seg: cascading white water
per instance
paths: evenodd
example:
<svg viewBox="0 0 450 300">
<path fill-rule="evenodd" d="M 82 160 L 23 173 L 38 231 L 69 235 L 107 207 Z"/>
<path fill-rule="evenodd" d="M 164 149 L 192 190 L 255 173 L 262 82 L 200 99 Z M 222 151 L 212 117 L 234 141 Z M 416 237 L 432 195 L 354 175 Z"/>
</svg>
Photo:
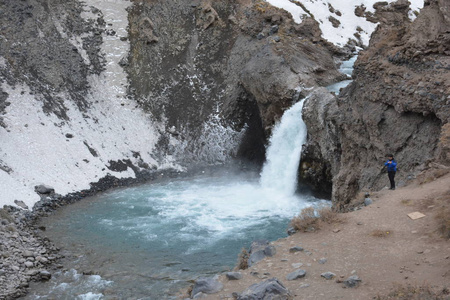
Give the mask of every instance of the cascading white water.
<svg viewBox="0 0 450 300">
<path fill-rule="evenodd" d="M 297 174 L 300 161 L 300 157 L 302 146 L 306 140 L 307 130 L 302 118 L 302 110 L 305 99 L 294 105 L 284 113 L 280 121 L 275 127 L 267 149 L 266 162 L 263 168 L 260 181 L 262 187 L 276 190 L 280 193 L 287 195 L 294 195 L 297 183 Z"/>
<path fill-rule="evenodd" d="M 177 290 L 196 277 L 219 273 L 232 268 L 236 261 L 236 254 L 254 239 L 265 239 L 274 240 L 284 236 L 290 219 L 307 206 L 316 205 L 323 202 L 312 197 L 295 194 L 297 173 L 302 146 L 306 137 L 306 128 L 301 116 L 304 99 L 285 112 L 279 123 L 274 129 L 267 152 L 267 162 L 260 177 L 253 173 L 244 173 L 240 170 L 218 170 L 205 174 L 112 191 L 61 209 L 57 214 L 46 220 L 46 234 L 62 248 L 70 248 L 73 252 L 84 253 L 76 262 L 69 262 L 67 266 L 81 273 L 86 269 L 98 273 L 101 277 L 90 278 L 78 277 L 70 281 L 73 275 L 64 273 L 57 274 L 40 290 L 33 291 L 26 299 L 38 299 L 49 296 L 60 299 L 75 299 L 80 293 L 102 298 L 105 288 L 123 298 L 135 297 L 149 299 L 176 299 Z"/>
<path fill-rule="evenodd" d="M 337 95 L 339 95 L 341 89 L 345 88 L 347 86 L 353 81 L 352 79 L 353 67 L 356 60 L 357 59 L 357 55 L 353 56 L 349 60 L 343 61 L 339 69 L 340 72 L 346 75 L 348 79 L 330 85 L 326 87 L 329 91 L 334 93 Z"/>
</svg>

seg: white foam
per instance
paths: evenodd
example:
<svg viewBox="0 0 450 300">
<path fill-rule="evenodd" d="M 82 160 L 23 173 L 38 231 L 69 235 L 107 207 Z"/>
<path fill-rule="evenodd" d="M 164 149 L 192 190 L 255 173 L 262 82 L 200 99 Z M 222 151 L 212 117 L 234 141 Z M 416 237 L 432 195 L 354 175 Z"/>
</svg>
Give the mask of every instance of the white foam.
<svg viewBox="0 0 450 300">
<path fill-rule="evenodd" d="M 103 295 L 104 294 L 97 294 L 90 292 L 89 293 L 83 294 L 77 296 L 76 299 L 85 300 L 98 300 L 102 299 Z"/>
<path fill-rule="evenodd" d="M 344 88 L 350 84 L 353 80 L 352 81 L 353 66 L 357 58 L 356 54 L 355 56 L 346 61 L 343 61 L 341 65 L 340 66 L 339 71 L 344 74 L 346 74 L 348 79 L 330 85 L 326 87 L 330 92 L 334 92 L 337 96 L 339 94 L 341 89 Z"/>
<path fill-rule="evenodd" d="M 105 280 L 98 275 L 82 275 L 73 269 L 69 269 L 71 270 L 55 273 L 48 283 L 48 287 L 43 285 L 31 291 L 31 293 L 24 297 L 27 299 L 39 299 L 43 298 L 46 299 L 50 298 L 55 299 L 73 299 L 94 300 L 103 298 L 103 294 L 99 292 L 108 286 L 112 285 L 112 281 Z"/>
</svg>

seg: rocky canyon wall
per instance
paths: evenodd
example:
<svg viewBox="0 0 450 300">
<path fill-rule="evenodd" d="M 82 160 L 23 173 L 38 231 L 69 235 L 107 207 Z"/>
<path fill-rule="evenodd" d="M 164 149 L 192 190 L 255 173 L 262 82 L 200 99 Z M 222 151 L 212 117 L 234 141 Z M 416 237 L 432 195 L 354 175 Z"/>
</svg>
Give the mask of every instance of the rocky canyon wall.
<svg viewBox="0 0 450 300">
<path fill-rule="evenodd" d="M 407 16 L 408 4 L 402 0 L 389 5 L 382 4 L 377 8 L 376 16 L 381 23 L 372 36 L 369 47 L 360 53 L 355 65 L 354 80 L 337 98 L 322 90 L 316 90 L 305 106 L 304 113 L 308 129 L 308 142 L 302 153 L 302 166 L 298 175 L 319 192 L 326 192 L 333 200 L 337 208 L 344 209 L 359 190 L 378 190 L 388 185 L 387 176 L 382 169 L 387 153 L 393 153 L 399 164 L 396 181 L 403 184 L 424 169 L 441 164 L 448 165 L 448 136 L 450 113 L 450 5 L 447 0 L 425 1 L 425 6 L 415 21 L 411 23 Z"/>
<path fill-rule="evenodd" d="M 318 25 L 312 21 L 300 26 L 294 23 L 287 12 L 275 8 L 263 1 L 136 1 L 130 10 L 130 54 L 124 64 L 129 76 L 131 93 L 145 110 L 164 122 L 170 130 L 165 133 L 166 138 L 161 140 L 160 146 L 185 161 L 210 160 L 211 149 L 223 142 L 223 149 L 242 158 L 259 162 L 264 161 L 264 144 L 274 123 L 289 106 L 300 97 L 302 88 L 336 81 L 342 76 L 336 69 L 333 57 L 334 48 L 320 37 Z M 242 133 L 241 144 L 232 143 L 213 129 L 222 126 Z M 170 148 L 171 140 L 177 140 L 184 147 Z"/>
<path fill-rule="evenodd" d="M 317 22 L 308 16 L 301 25 L 294 23 L 289 13 L 271 6 L 264 1 L 237 0 L 219 1 L 106 1 L 100 0 L 76 1 L 42 0 L 16 1 L 8 0 L 1 3 L 0 17 L 2 29 L 0 37 L 0 179 L 3 195 L 0 204 L 13 204 L 15 200 L 22 200 L 31 207 L 39 198 L 34 189 L 36 185 L 46 184 L 55 188 L 57 193 L 63 194 L 89 188 L 90 184 L 106 176 L 119 178 L 139 176 L 142 172 L 168 168 L 184 169 L 197 164 L 219 164 L 237 158 L 260 163 L 264 160 L 265 142 L 275 122 L 292 103 L 304 96 L 306 88 L 337 81 L 344 76 L 335 69 L 334 56 L 344 53 L 323 39 Z"/>
</svg>

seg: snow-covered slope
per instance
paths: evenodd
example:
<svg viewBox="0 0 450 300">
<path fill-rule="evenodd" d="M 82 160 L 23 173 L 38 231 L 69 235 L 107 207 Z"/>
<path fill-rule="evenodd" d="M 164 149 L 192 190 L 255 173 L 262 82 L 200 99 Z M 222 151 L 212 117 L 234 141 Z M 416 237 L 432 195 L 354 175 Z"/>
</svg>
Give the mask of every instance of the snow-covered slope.
<svg viewBox="0 0 450 300">
<path fill-rule="evenodd" d="M 272 5 L 286 10 L 290 12 L 295 22 L 300 23 L 305 16 L 312 16 L 320 23 L 320 27 L 324 38 L 337 46 L 343 46 L 351 39 L 355 39 L 354 33 L 358 33 L 361 37 L 361 41 L 364 45 L 368 45 L 369 40 L 372 33 L 375 29 L 377 25 L 368 21 L 364 18 L 355 15 L 355 8 L 364 4 L 367 12 L 374 12 L 373 5 L 379 0 L 302 0 L 298 1 L 294 0 L 266 0 Z M 419 11 L 423 6 L 423 0 L 410 0 L 411 4 L 411 11 Z M 330 18 L 338 21 L 334 27 Z M 415 14 L 411 13 L 409 17 L 414 18 Z M 360 30 L 356 30 L 359 26 Z M 395 2 L 391 0 L 389 2 Z"/>
<path fill-rule="evenodd" d="M 127 19 L 126 7 L 132 3 L 125 1 L 99 1 L 91 0 L 86 4 L 93 5 L 102 10 L 105 20 L 117 34 L 109 36 L 105 34 L 102 49 L 106 59 L 106 69 L 99 75 L 90 75 L 88 79 L 91 88 L 86 100 L 90 103 L 87 113 L 82 112 L 73 102 L 67 100 L 70 96 L 64 93 L 58 95 L 68 109 L 67 115 L 69 120 L 63 120 L 52 114 L 45 113 L 42 102 L 25 84 L 10 86 L 5 80 L 2 85 L 3 91 L 7 93 L 10 105 L 6 107 L 3 119 L 6 127 L 0 127 L 0 186 L 2 190 L 0 201 L 0 208 L 5 204 L 13 204 L 15 200 L 23 200 L 30 208 L 40 198 L 34 191 L 34 185 L 45 184 L 54 187 L 57 193 L 63 194 L 89 188 L 89 183 L 98 180 L 109 173 L 119 178 L 136 176 L 130 168 L 121 172 L 115 172 L 107 168 L 109 161 L 128 159 L 136 166 L 145 162 L 150 167 L 174 167 L 169 156 L 163 161 L 156 161 L 152 155 L 159 136 L 158 129 L 160 125 L 153 123 L 149 116 L 139 109 L 134 101 L 126 98 L 126 75 L 118 64 L 120 59 L 128 53 L 129 43 L 118 38 L 126 35 Z M 70 41 L 82 56 L 88 65 L 89 59 L 85 52 L 81 39 L 71 37 Z M 87 11 L 82 16 L 88 20 L 97 16 Z M 56 26 L 62 37 L 66 34 L 60 26 Z M 1 67 L 7 66 L 4 59 L 0 57 Z"/>
</svg>

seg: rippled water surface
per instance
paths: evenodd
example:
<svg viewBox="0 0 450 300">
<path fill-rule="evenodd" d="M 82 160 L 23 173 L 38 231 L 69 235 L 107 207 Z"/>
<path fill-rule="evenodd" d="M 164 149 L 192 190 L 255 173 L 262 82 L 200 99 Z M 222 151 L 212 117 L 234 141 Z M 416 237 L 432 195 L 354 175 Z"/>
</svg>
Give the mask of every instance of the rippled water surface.
<svg viewBox="0 0 450 300">
<path fill-rule="evenodd" d="M 248 248 L 251 241 L 258 239 L 274 240 L 284 236 L 290 219 L 305 207 L 322 203 L 314 198 L 295 194 L 301 149 L 306 136 L 306 128 L 301 119 L 303 102 L 298 102 L 285 112 L 280 123 L 275 126 L 267 152 L 267 160 L 261 175 L 249 172 L 225 170 L 209 170 L 205 173 L 187 178 L 168 181 L 162 181 L 136 187 L 112 191 L 63 208 L 45 221 L 46 234 L 68 254 L 65 264 L 69 269 L 56 274 L 49 283 L 37 286 L 28 298 L 77 299 L 171 299 L 175 297 L 178 290 L 199 276 L 207 276 L 231 269 L 236 263 L 238 254 L 243 247 Z"/>
<path fill-rule="evenodd" d="M 72 299 L 78 296 L 100 297 L 116 296 L 126 298 L 135 297 L 141 299 L 168 299 L 175 295 L 178 289 L 187 285 L 188 281 L 197 277 L 228 270 L 235 265 L 238 253 L 254 239 L 276 239 L 283 236 L 290 218 L 298 213 L 303 207 L 313 204 L 316 199 L 298 196 L 284 195 L 275 189 L 261 188 L 258 175 L 248 173 L 221 172 L 217 174 L 206 174 L 187 179 L 155 183 L 106 193 L 100 196 L 68 206 L 46 221 L 47 234 L 62 247 L 76 254 L 69 267 L 76 268 L 80 272 L 92 272 L 101 276 L 82 276 L 74 271 L 63 273 L 40 291 L 35 291 L 31 299 L 36 299 L 38 295 L 52 295 L 56 298 Z"/>
</svg>

